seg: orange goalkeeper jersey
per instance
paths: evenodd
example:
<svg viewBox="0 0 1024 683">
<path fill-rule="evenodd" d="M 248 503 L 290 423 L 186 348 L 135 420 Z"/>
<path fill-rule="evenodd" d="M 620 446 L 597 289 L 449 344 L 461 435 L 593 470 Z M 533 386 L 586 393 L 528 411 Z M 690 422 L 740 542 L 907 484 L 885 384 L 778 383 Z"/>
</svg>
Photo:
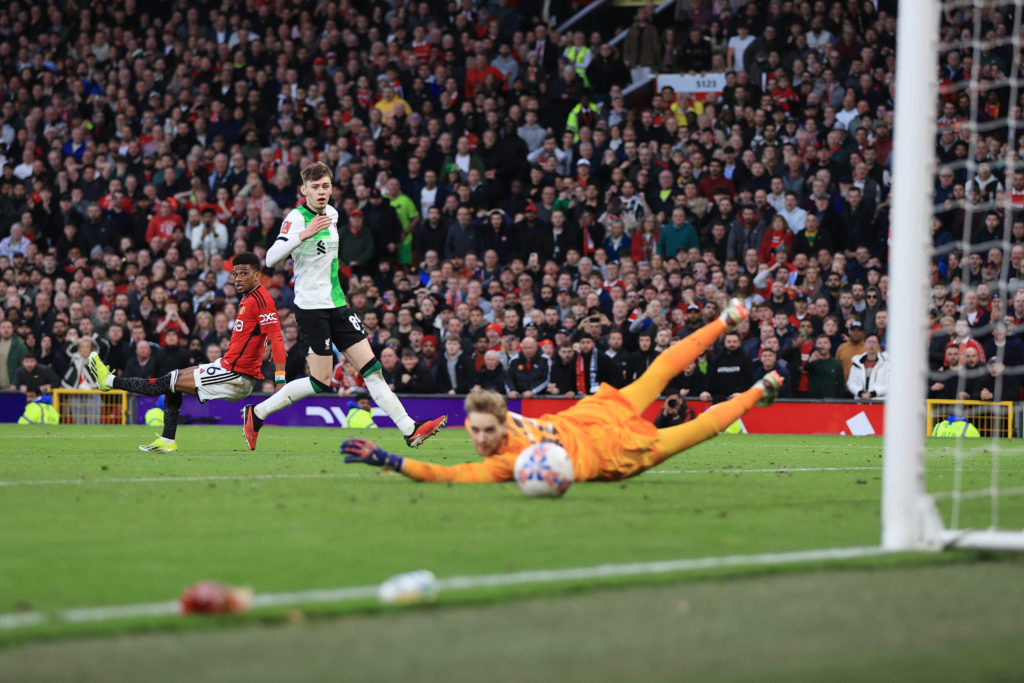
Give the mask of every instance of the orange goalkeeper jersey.
<svg viewBox="0 0 1024 683">
<path fill-rule="evenodd" d="M 651 466 L 657 431 L 614 387 L 603 383 L 598 392 L 565 411 L 535 419 L 509 412 L 506 421 L 508 433 L 505 443 L 495 454 L 477 462 L 451 466 L 434 465 L 406 458 L 402 471 L 406 476 L 421 481 L 442 481 L 480 483 L 512 481 L 515 459 L 528 446 L 545 441 L 557 443 L 565 449 L 574 463 L 574 481 L 623 479 L 636 474 Z"/>
</svg>

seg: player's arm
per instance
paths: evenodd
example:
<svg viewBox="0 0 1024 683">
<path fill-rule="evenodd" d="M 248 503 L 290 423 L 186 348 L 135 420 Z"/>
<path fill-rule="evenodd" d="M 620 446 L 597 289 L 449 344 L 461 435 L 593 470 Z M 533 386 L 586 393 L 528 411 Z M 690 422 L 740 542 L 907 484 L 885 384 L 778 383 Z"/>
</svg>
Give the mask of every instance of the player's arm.
<svg viewBox="0 0 1024 683">
<path fill-rule="evenodd" d="M 409 458 L 405 458 L 389 452 L 372 442 L 364 439 L 349 439 L 341 444 L 340 453 L 345 456 L 345 463 L 362 463 L 379 467 L 384 467 L 398 472 L 416 481 L 433 482 L 477 483 L 493 483 L 508 480 L 493 469 L 487 461 L 462 464 L 450 467 L 426 463 Z"/>
<path fill-rule="evenodd" d="M 299 232 L 298 227 L 304 219 L 299 211 L 293 210 L 288 215 L 283 223 L 278 237 L 268 250 L 265 259 L 268 267 L 273 267 L 284 261 L 297 246 L 330 225 L 332 218 L 325 214 L 317 216 Z"/>
<path fill-rule="evenodd" d="M 270 344 L 272 357 L 275 365 L 275 389 L 282 387 L 286 382 L 286 374 L 285 370 L 287 355 L 283 342 L 283 336 L 281 331 L 279 318 L 276 308 L 271 302 L 259 315 L 259 321 L 260 329 Z"/>
</svg>

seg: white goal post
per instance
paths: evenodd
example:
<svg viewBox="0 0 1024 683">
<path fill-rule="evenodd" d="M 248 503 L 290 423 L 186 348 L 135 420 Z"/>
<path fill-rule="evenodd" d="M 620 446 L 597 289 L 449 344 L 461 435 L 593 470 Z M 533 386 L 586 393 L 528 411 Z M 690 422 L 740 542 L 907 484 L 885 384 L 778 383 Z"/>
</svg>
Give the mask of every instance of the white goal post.
<svg viewBox="0 0 1024 683">
<path fill-rule="evenodd" d="M 890 278 L 888 350 L 892 365 L 890 390 L 886 401 L 882 489 L 882 547 L 890 551 L 956 548 L 981 548 L 997 550 L 1024 550 L 1024 530 L 947 528 L 925 486 L 925 413 L 928 366 L 925 350 L 928 342 L 927 312 L 930 300 L 930 261 L 933 255 L 931 228 L 935 171 L 934 151 L 937 132 L 938 70 L 941 0 L 901 0 L 899 7 L 892 169 L 892 210 L 889 269 Z M 993 3 L 976 0 L 960 6 L 977 11 Z M 1010 68 L 1010 81 L 1017 78 L 1019 51 L 1015 51 L 1014 63 Z M 1021 0 L 1004 3 L 1014 5 L 1018 14 L 1022 11 Z M 1019 36 L 1013 36 L 1014 46 L 1019 45 Z"/>
</svg>

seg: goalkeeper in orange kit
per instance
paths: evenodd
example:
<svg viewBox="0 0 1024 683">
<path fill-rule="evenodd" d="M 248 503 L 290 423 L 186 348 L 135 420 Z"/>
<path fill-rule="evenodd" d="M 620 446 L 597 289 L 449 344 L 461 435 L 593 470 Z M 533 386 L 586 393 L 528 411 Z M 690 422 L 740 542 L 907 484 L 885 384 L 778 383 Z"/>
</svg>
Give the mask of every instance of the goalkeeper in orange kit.
<svg viewBox="0 0 1024 683">
<path fill-rule="evenodd" d="M 667 385 L 721 335 L 735 328 L 748 314 L 739 298 L 731 301 L 719 318 L 699 329 L 659 355 L 640 378 L 620 390 L 603 383 L 598 391 L 563 412 L 532 419 L 508 411 L 505 398 L 496 392 L 476 390 L 466 398 L 466 429 L 482 461 L 451 466 L 430 464 L 392 454 L 366 439 L 348 439 L 339 448 L 347 463 L 362 463 L 390 468 L 418 481 L 468 482 L 483 483 L 512 481 L 515 460 L 526 447 L 544 441 L 557 443 L 565 449 L 574 465 L 574 481 L 617 480 L 634 476 L 705 440 L 715 436 L 757 404 L 763 406 L 772 404 L 783 382 L 779 373 L 771 372 L 751 388 L 711 407 L 692 421 L 659 430 L 641 414 L 660 395 Z"/>
</svg>

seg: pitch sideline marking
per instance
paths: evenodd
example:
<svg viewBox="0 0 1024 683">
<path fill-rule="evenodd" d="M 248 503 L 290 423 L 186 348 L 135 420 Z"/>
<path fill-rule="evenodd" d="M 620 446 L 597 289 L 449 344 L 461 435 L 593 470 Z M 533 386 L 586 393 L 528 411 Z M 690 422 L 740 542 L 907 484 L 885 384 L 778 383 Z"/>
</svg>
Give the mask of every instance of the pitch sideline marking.
<svg viewBox="0 0 1024 683">
<path fill-rule="evenodd" d="M 23 486 L 78 485 L 96 483 L 119 484 L 148 483 L 181 483 L 217 481 L 246 480 L 330 479 L 363 477 L 365 473 L 348 472 L 344 473 L 324 473 L 270 474 L 186 476 L 120 478 L 87 478 L 40 480 L 0 480 L 0 488 Z M 806 472 L 834 472 L 868 470 L 877 472 L 881 467 L 823 467 L 787 468 L 783 467 L 759 469 L 661 470 L 649 470 L 650 474 L 677 474 L 690 475 L 713 474 L 744 474 Z"/>
<path fill-rule="evenodd" d="M 168 483 L 249 480 L 308 479 L 325 479 L 358 477 L 362 474 L 355 472 L 331 473 L 265 474 L 231 475 L 187 476 L 120 478 L 91 478 L 40 480 L 0 480 L 0 487 L 66 485 L 77 485 L 97 483 L 120 484 L 143 483 Z"/>
<path fill-rule="evenodd" d="M 348 472 L 340 473 L 254 474 L 193 476 L 146 477 L 128 478 L 87 478 L 40 480 L 0 480 L 0 488 L 6 488 L 24 486 L 49 486 L 95 484 L 172 483 L 195 483 L 219 481 L 231 481 L 356 478 L 365 476 L 369 473 Z M 883 468 L 876 466 L 853 466 L 849 467 L 783 467 L 748 469 L 724 469 L 648 470 L 648 474 L 668 475 L 757 474 L 772 474 L 834 472 L 879 471 Z"/>
<path fill-rule="evenodd" d="M 891 552 L 879 546 L 868 546 L 800 551 L 601 565 L 563 569 L 535 570 L 497 574 L 455 576 L 438 580 L 438 588 L 441 592 L 551 583 L 565 581 L 591 580 L 672 573 L 747 566 L 764 566 L 880 556 Z M 181 613 L 178 601 L 161 602 L 65 609 L 52 612 L 32 612 L 0 614 L 0 630 L 14 630 L 52 622 L 77 623 L 102 622 L 128 618 L 173 616 Z M 378 585 L 364 585 L 341 588 L 258 594 L 251 603 L 252 609 L 346 602 L 376 597 Z"/>
<path fill-rule="evenodd" d="M 751 469 L 718 469 L 698 470 L 694 469 L 686 470 L 647 470 L 652 474 L 745 474 L 768 473 L 813 472 L 834 472 L 857 471 L 878 471 L 883 468 L 876 466 L 830 467 L 796 467 L 790 468 L 781 466 L 773 468 Z"/>
</svg>

